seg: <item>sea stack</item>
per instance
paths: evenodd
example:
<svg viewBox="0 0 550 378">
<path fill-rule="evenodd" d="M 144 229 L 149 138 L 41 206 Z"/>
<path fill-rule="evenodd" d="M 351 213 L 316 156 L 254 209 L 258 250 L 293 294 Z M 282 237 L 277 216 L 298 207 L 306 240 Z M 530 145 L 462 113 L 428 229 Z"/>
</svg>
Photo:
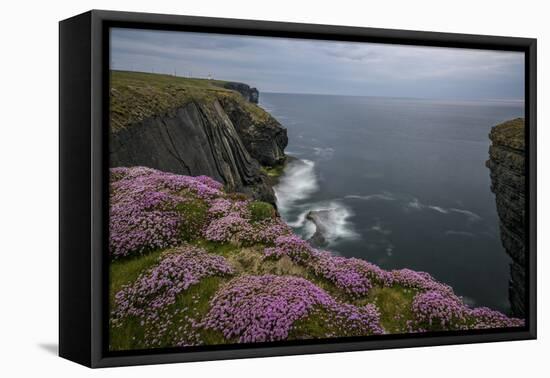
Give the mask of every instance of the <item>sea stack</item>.
<svg viewBox="0 0 550 378">
<path fill-rule="evenodd" d="M 497 210 L 500 221 L 500 229 L 501 241 L 508 255 L 512 258 L 509 293 L 512 315 L 520 317 L 525 317 L 525 295 L 526 279 L 525 275 L 526 259 L 526 251 L 525 240 L 526 236 L 525 221 L 525 191 L 526 187 L 525 166 L 525 130 L 524 119 L 519 118 L 502 123 L 493 127 L 489 135 L 492 142 L 489 151 L 489 159 L 486 164 L 490 170 L 491 184 L 491 190 L 495 193 Z"/>
</svg>

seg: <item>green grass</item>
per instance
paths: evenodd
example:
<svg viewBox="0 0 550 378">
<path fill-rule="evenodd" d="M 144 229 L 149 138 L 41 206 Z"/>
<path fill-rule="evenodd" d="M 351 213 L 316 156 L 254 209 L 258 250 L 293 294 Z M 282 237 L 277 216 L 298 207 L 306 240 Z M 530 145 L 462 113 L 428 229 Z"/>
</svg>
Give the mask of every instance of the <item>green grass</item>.
<svg viewBox="0 0 550 378">
<path fill-rule="evenodd" d="M 260 201 L 252 201 L 248 207 L 251 213 L 251 218 L 252 222 L 258 222 L 275 217 L 276 212 L 272 204 Z"/>
<path fill-rule="evenodd" d="M 208 205 L 202 200 L 195 198 L 184 202 L 180 202 L 176 207 L 176 211 L 182 214 L 182 218 L 183 222 L 180 228 L 181 235 L 181 239 L 187 241 L 194 240 L 198 236 L 208 220 Z"/>
<path fill-rule="evenodd" d="M 284 172 L 285 165 L 283 164 L 273 167 L 269 167 L 265 166 L 261 167 L 262 172 L 268 176 L 269 177 L 273 178 L 277 178 L 281 176 Z"/>
<path fill-rule="evenodd" d="M 212 100 L 219 96 L 236 94 L 237 93 L 220 87 L 210 80 L 177 77 L 168 75 L 120 71 L 111 71 L 110 92 L 110 106 L 111 128 L 115 131 L 155 115 L 162 115 L 169 111 L 180 107 L 193 100 L 197 101 Z"/>
<path fill-rule="evenodd" d="M 303 319 L 297 320 L 293 325 L 289 335 L 289 339 L 307 339 L 326 338 L 329 333 L 334 331 L 331 326 L 329 313 L 321 308 L 313 311 L 308 316 Z"/>
<path fill-rule="evenodd" d="M 111 131 L 116 132 L 130 125 L 151 117 L 166 114 L 192 101 L 201 102 L 212 102 L 216 100 L 230 100 L 236 102 L 256 119 L 263 120 L 268 118 L 269 114 L 259 107 L 244 100 L 238 92 L 224 88 L 225 81 L 194 78 L 186 78 L 169 75 L 138 72 L 118 71 L 112 70 L 110 77 L 110 109 Z"/>
<path fill-rule="evenodd" d="M 293 325 L 289 334 L 289 339 L 309 339 L 333 337 L 365 336 L 365 332 L 358 329 L 353 326 L 353 321 L 342 320 L 339 315 L 330 310 L 320 307 L 315 308 L 305 317 L 296 321 Z"/>
<path fill-rule="evenodd" d="M 218 277 L 207 277 L 198 284 L 193 286 L 187 291 L 178 297 L 178 299 L 174 307 L 178 308 L 191 307 L 193 308 L 193 316 L 197 319 L 201 319 L 206 315 L 210 308 L 210 301 L 222 284 L 228 280 Z M 208 329 L 201 329 L 198 332 L 202 341 L 208 345 L 227 343 L 228 342 L 220 332 Z"/>
<path fill-rule="evenodd" d="M 110 265 L 110 298 L 111 308 L 114 304 L 114 295 L 125 285 L 134 282 L 141 273 L 157 264 L 160 257 L 163 251 L 161 250 L 157 250 L 146 254 L 132 258 L 128 258 L 112 261 Z"/>
<path fill-rule="evenodd" d="M 196 239 L 192 244 L 202 248 L 211 253 L 216 254 L 227 257 L 236 253 L 239 251 L 239 247 L 236 246 L 230 243 L 221 243 L 210 241 L 203 239 Z"/>
<path fill-rule="evenodd" d="M 185 316 L 189 316 L 195 319 L 200 319 L 206 315 L 209 309 L 209 302 L 220 286 L 226 279 L 219 277 L 207 277 L 178 296 L 174 304 L 164 309 L 163 314 L 171 319 L 171 323 L 163 334 L 165 336 L 160 338 L 160 343 L 154 347 L 170 347 L 175 345 L 183 336 L 184 330 L 191 328 L 191 323 Z M 137 318 L 126 318 L 120 327 L 112 327 L 110 334 L 110 346 L 111 350 L 126 350 L 139 349 L 151 347 L 145 343 L 145 335 L 146 329 Z M 218 344 L 227 342 L 221 333 L 212 330 L 200 329 L 198 332 L 200 339 L 207 344 Z M 177 313 L 176 309 L 188 309 Z"/>
<path fill-rule="evenodd" d="M 269 183 L 273 186 L 277 184 L 280 178 L 284 173 L 286 166 L 291 162 L 296 159 L 292 156 L 286 155 L 286 159 L 285 159 L 284 163 L 272 167 L 268 166 L 262 166 L 261 171 L 267 176 Z"/>
<path fill-rule="evenodd" d="M 502 123 L 492 128 L 490 133 L 490 137 L 494 144 L 508 147 L 516 150 L 523 151 L 525 150 L 525 124 L 523 118 L 517 118 Z"/>
<path fill-rule="evenodd" d="M 407 331 L 406 324 L 407 320 L 412 320 L 411 305 L 414 298 L 417 292 L 416 290 L 399 286 L 391 287 L 373 287 L 366 298 L 355 303 L 359 305 L 369 303 L 375 304 L 378 308 L 381 314 L 381 326 L 389 333 L 402 333 Z"/>
</svg>

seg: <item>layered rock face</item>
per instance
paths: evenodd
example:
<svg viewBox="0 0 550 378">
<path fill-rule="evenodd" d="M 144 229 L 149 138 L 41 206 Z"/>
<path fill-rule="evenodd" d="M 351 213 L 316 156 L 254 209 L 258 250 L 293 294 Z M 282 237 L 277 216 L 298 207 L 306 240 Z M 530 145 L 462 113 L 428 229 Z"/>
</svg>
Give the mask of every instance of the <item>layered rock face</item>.
<svg viewBox="0 0 550 378">
<path fill-rule="evenodd" d="M 249 102 L 257 104 L 259 99 L 259 92 L 256 88 L 252 88 L 248 85 L 243 83 L 235 82 L 226 82 L 223 86 L 224 88 L 236 91 L 241 94 L 244 99 Z"/>
<path fill-rule="evenodd" d="M 287 131 L 277 120 L 267 113 L 262 111 L 260 112 L 249 111 L 241 106 L 234 98 L 226 97 L 220 100 L 223 107 L 239 134 L 246 148 L 255 159 L 262 165 L 272 167 L 284 163 L 285 159 L 284 150 L 288 143 Z"/>
<path fill-rule="evenodd" d="M 227 191 L 242 192 L 250 195 L 256 199 L 275 204 L 275 196 L 267 177 L 261 170 L 261 165 L 273 166 L 285 162 L 284 148 L 287 144 L 286 130 L 270 115 L 254 104 L 258 97 L 257 90 L 245 84 L 204 81 L 149 74 L 125 72 L 112 72 L 111 97 L 110 167 L 144 166 L 178 174 L 194 176 L 205 175 L 223 183 Z"/>
<path fill-rule="evenodd" d="M 489 136 L 492 142 L 489 152 L 490 157 L 486 164 L 490 171 L 492 185 L 491 189 L 495 194 L 498 214 L 500 221 L 500 233 L 503 246 L 512 259 L 509 295 L 513 315 L 524 317 L 525 313 L 525 284 L 526 249 L 525 242 L 526 237 L 525 200 L 526 181 L 525 176 L 525 127 L 523 119 L 518 118 L 493 127 Z"/>
</svg>

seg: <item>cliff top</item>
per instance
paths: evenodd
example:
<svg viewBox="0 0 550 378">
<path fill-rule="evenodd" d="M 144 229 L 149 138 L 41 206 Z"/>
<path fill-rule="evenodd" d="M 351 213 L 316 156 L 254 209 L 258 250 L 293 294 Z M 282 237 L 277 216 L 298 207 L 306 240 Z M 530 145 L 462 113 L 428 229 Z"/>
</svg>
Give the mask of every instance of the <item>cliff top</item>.
<svg viewBox="0 0 550 378">
<path fill-rule="evenodd" d="M 503 146 L 518 150 L 524 151 L 525 147 L 525 126 L 523 118 L 517 118 L 497 125 L 492 128 L 489 136 L 493 143 L 494 144 Z"/>
<path fill-rule="evenodd" d="M 111 130 L 115 131 L 153 116 L 165 114 L 170 111 L 182 106 L 191 101 L 212 101 L 225 97 L 230 97 L 239 102 L 255 117 L 261 119 L 268 115 L 261 108 L 243 99 L 239 92 L 224 87 L 236 83 L 226 81 L 194 78 L 187 78 L 161 74 L 112 70 L 110 85 L 110 110 Z"/>
</svg>

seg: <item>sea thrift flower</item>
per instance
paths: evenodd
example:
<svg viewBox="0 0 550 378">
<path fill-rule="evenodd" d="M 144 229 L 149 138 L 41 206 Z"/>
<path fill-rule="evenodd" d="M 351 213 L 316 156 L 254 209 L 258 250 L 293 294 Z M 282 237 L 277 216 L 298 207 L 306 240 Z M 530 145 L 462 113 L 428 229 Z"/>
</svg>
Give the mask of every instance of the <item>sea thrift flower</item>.
<svg viewBox="0 0 550 378">
<path fill-rule="evenodd" d="M 409 269 L 403 269 L 391 271 L 393 283 L 404 287 L 425 290 L 436 291 L 451 295 L 455 295 L 451 287 L 435 280 L 431 275 L 425 272 L 414 271 Z"/>
<path fill-rule="evenodd" d="M 221 256 L 210 254 L 200 248 L 189 246 L 182 246 L 169 253 L 154 267 L 139 276 L 134 283 L 124 286 L 115 296 L 115 310 L 113 314 L 113 319 L 118 319 L 129 316 L 155 319 L 158 311 L 174 303 L 178 294 L 186 290 L 192 285 L 198 283 L 202 278 L 217 275 L 227 275 L 232 273 L 232 269 L 225 259 Z"/>
<path fill-rule="evenodd" d="M 279 258 L 286 255 L 296 262 L 304 262 L 312 256 L 314 250 L 308 242 L 295 235 L 284 235 L 276 238 L 275 241 L 275 247 L 265 248 L 264 253 L 267 258 Z"/>
<path fill-rule="evenodd" d="M 330 281 L 337 287 L 354 297 L 359 297 L 366 294 L 372 288 L 372 284 L 366 273 L 359 268 L 352 259 L 348 259 L 340 257 L 331 256 L 327 254 L 320 254 L 317 260 L 310 266 L 315 274 L 324 278 Z"/>
<path fill-rule="evenodd" d="M 209 210 L 209 214 L 213 217 L 218 218 L 223 216 L 228 215 L 232 208 L 234 203 L 230 200 L 225 198 L 217 198 L 213 200 L 212 199 Z"/>
<path fill-rule="evenodd" d="M 219 291 L 211 302 L 211 308 L 203 322 L 204 327 L 222 332 L 226 339 L 236 339 L 240 342 L 257 342 L 283 340 L 287 338 L 294 322 L 307 316 L 316 308 L 324 308 L 334 314 L 335 321 L 342 325 L 358 329 L 364 334 L 383 333 L 379 323 L 379 314 L 373 305 L 361 307 L 336 302 L 332 297 L 323 290 L 303 278 L 284 276 L 264 275 L 266 276 L 247 276 L 235 279 Z"/>
<path fill-rule="evenodd" d="M 252 233 L 252 227 L 247 219 L 243 218 L 238 212 L 232 212 L 218 219 L 214 219 L 206 228 L 203 235 L 210 241 L 223 242 L 235 241 L 236 242 L 240 241 L 242 233 Z"/>
<path fill-rule="evenodd" d="M 109 248 L 111 256 L 115 258 L 142 253 L 151 249 L 172 247 L 180 242 L 180 227 L 195 220 L 189 219 L 183 219 L 183 215 L 176 208 L 178 204 L 193 199 L 200 201 L 209 201 L 222 195 L 220 184 L 205 176 L 193 177 L 171 174 L 144 167 L 132 168 L 111 168 L 110 207 Z"/>
<path fill-rule="evenodd" d="M 230 204 L 223 200 L 214 200 L 209 212 L 214 218 L 204 231 L 204 236 L 209 240 L 219 242 L 233 242 L 239 244 L 250 245 L 259 243 L 268 244 L 272 244 L 276 238 L 282 235 L 290 234 L 291 230 L 280 218 L 275 218 L 267 219 L 257 222 L 252 222 L 250 218 L 251 216 L 248 206 L 248 202 L 244 201 L 240 201 Z"/>
<path fill-rule="evenodd" d="M 275 246 L 264 249 L 265 258 L 279 258 L 283 256 L 288 256 L 295 262 L 303 265 L 309 269 L 316 275 L 328 280 L 341 289 L 353 297 L 358 297 L 366 295 L 368 291 L 372 286 L 372 281 L 382 285 L 388 285 L 392 282 L 392 278 L 391 274 L 370 263 L 359 259 L 334 256 L 327 252 L 319 252 L 312 248 L 308 242 L 303 240 L 296 235 L 280 236 L 275 241 Z"/>
<path fill-rule="evenodd" d="M 255 243 L 270 244 L 274 244 L 279 237 L 291 235 L 292 232 L 289 226 L 284 223 L 281 218 L 273 218 L 271 219 L 266 219 L 253 224 L 253 229 L 252 234 L 248 237 Z"/>
<path fill-rule="evenodd" d="M 223 184 L 216 181 L 210 177 L 208 176 L 200 175 L 202 176 L 195 176 L 194 179 L 198 182 L 205 185 L 207 187 L 220 191 L 223 189 Z"/>
<path fill-rule="evenodd" d="M 328 252 L 315 252 L 314 254 L 314 258 L 309 260 L 306 265 L 316 275 L 328 280 L 341 289 L 353 297 L 360 297 L 366 295 L 371 288 L 373 282 L 386 287 L 392 283 L 392 275 L 375 265 L 361 259 L 341 257 L 332 255 Z"/>
<path fill-rule="evenodd" d="M 468 309 L 459 298 L 453 295 L 447 295 L 438 291 L 426 291 L 428 292 L 416 294 L 412 304 L 412 311 L 418 325 L 428 325 L 428 329 L 440 329 L 444 330 L 459 329 L 463 328 Z"/>
<path fill-rule="evenodd" d="M 473 327 L 475 329 L 502 328 L 517 327 L 521 327 L 525 326 L 525 321 L 522 319 L 514 318 L 510 318 L 501 313 L 497 311 L 492 310 L 486 307 L 478 307 L 480 308 L 470 309 L 468 315 L 474 319 L 475 323 Z"/>
</svg>

